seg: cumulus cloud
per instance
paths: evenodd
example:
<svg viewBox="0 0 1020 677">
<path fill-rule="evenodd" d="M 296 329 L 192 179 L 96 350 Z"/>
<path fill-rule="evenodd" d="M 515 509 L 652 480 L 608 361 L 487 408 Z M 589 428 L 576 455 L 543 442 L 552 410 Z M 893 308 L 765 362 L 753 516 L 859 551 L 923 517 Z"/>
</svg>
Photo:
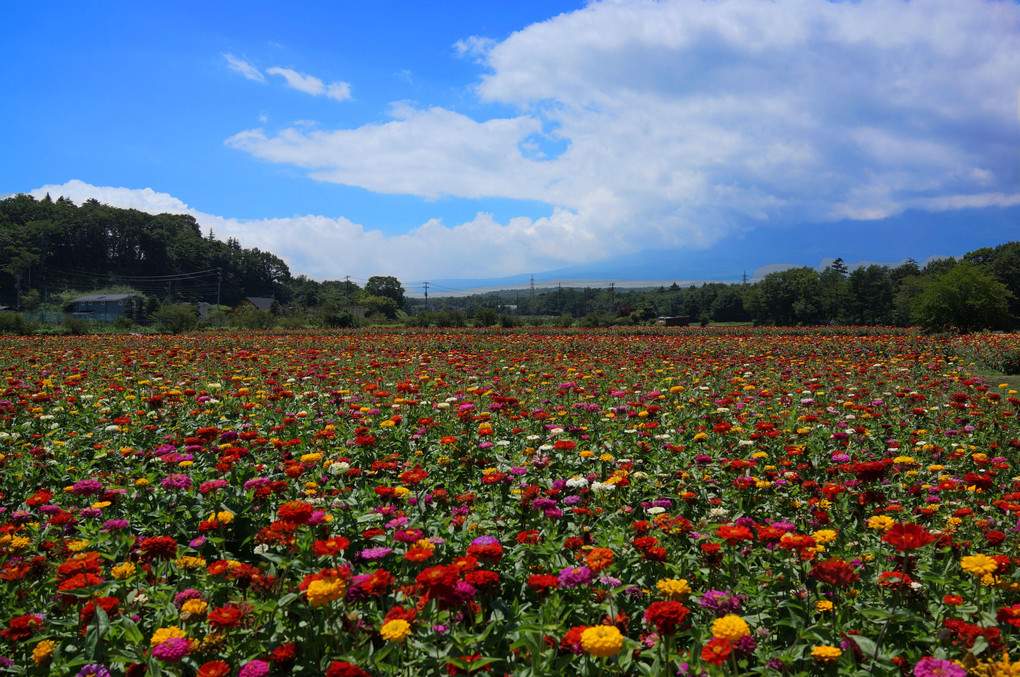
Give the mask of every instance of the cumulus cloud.
<svg viewBox="0 0 1020 677">
<path fill-rule="evenodd" d="M 339 279 L 346 275 L 358 278 L 389 274 L 406 281 L 443 275 L 481 277 L 552 268 L 566 261 L 578 263 L 606 256 L 612 251 L 605 242 L 577 229 L 577 216 L 557 209 L 550 216 L 534 220 L 521 217 L 502 225 L 483 212 L 468 222 L 449 226 L 434 218 L 404 234 L 390 236 L 338 216 L 304 215 L 282 218 L 243 220 L 205 213 L 168 194 L 145 189 L 92 185 L 77 179 L 61 184 L 45 185 L 29 192 L 36 198 L 64 196 L 79 204 L 91 198 L 112 206 L 154 213 L 191 214 L 205 230 L 213 229 L 219 239 L 235 237 L 246 247 L 257 247 L 283 257 L 294 274 L 305 274 L 322 279 Z"/>
<path fill-rule="evenodd" d="M 265 77 L 254 65 L 242 59 L 236 57 L 231 54 L 223 54 L 230 69 L 241 74 L 247 79 L 265 83 Z"/>
<path fill-rule="evenodd" d="M 266 74 L 282 76 L 290 88 L 315 96 L 324 96 L 339 101 L 343 101 L 351 98 L 350 84 L 345 82 L 334 82 L 327 85 L 319 78 L 309 75 L 299 73 L 291 69 L 279 67 L 273 67 L 266 70 Z"/>
<path fill-rule="evenodd" d="M 561 251 L 559 257 L 660 246 L 705 247 L 737 229 L 803 221 L 884 218 L 912 208 L 939 210 L 1018 202 L 1016 75 L 1020 70 L 1020 9 L 1015 3 L 986 0 L 941 0 L 832 2 L 725 0 L 713 2 L 621 0 L 600 3 L 529 26 L 498 42 L 474 35 L 453 45 L 459 55 L 480 59 L 486 70 L 473 89 L 480 101 L 516 107 L 516 115 L 481 120 L 444 108 L 399 106 L 392 121 L 339 129 L 246 129 L 227 140 L 228 145 L 264 160 L 301 167 L 315 180 L 421 197 L 500 197 L 543 201 L 556 209 L 557 218 L 529 223 L 528 228 L 556 243 L 565 231 L 601 245 Z M 269 69 L 305 92 L 322 82 L 282 69 Z M 481 220 L 460 235 L 490 232 Z M 498 234 L 518 233 L 511 223 L 499 226 Z M 427 230 L 407 237 L 426 238 Z"/>
</svg>

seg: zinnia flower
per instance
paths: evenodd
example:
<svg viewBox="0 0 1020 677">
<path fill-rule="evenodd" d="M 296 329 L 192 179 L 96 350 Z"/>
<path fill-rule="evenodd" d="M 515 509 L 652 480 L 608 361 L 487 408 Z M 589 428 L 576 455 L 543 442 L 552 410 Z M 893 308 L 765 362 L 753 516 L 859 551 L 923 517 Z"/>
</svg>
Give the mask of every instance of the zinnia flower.
<svg viewBox="0 0 1020 677">
<path fill-rule="evenodd" d="M 230 665 L 223 661 L 216 660 L 205 663 L 198 670 L 197 677 L 227 677 L 231 672 Z"/>
<path fill-rule="evenodd" d="M 702 659 L 711 664 L 718 666 L 727 661 L 732 653 L 732 644 L 728 639 L 717 637 L 704 644 L 701 654 Z"/>
<path fill-rule="evenodd" d="M 380 628 L 380 633 L 383 638 L 388 641 L 400 642 L 411 632 L 411 626 L 408 621 L 401 619 L 395 619 L 387 622 Z"/>
<path fill-rule="evenodd" d="M 111 677 L 111 674 L 107 668 L 100 664 L 87 664 L 81 668 L 81 670 L 77 673 L 76 677 Z"/>
<path fill-rule="evenodd" d="M 961 559 L 961 566 L 965 572 L 978 576 L 982 576 L 994 573 L 998 568 L 998 564 L 994 558 L 981 554 L 966 556 Z"/>
<path fill-rule="evenodd" d="M 55 642 L 50 640 L 41 640 L 34 648 L 32 654 L 33 660 L 37 666 L 41 666 L 49 662 L 56 647 Z"/>
<path fill-rule="evenodd" d="M 689 595 L 692 590 L 686 579 L 662 579 L 656 582 L 656 589 L 659 595 L 671 600 L 681 601 Z"/>
<path fill-rule="evenodd" d="M 916 677 L 966 677 L 967 671 L 963 668 L 950 661 L 928 657 L 920 659 L 913 669 L 913 675 Z"/>
<path fill-rule="evenodd" d="M 747 623 L 739 616 L 730 614 L 716 619 L 712 625 L 712 633 L 715 638 L 725 638 L 734 642 L 750 634 L 750 629 Z"/>
<path fill-rule="evenodd" d="M 267 662 L 260 660 L 253 660 L 244 664 L 241 668 L 238 674 L 238 677 L 266 677 L 270 671 L 270 666 Z"/>
<path fill-rule="evenodd" d="M 817 662 L 824 663 L 836 661 L 842 654 L 842 649 L 828 645 L 817 645 L 812 650 L 811 655 Z"/>
<path fill-rule="evenodd" d="M 343 661 L 333 661 L 328 668 L 326 673 L 326 677 L 370 677 L 368 673 L 363 670 L 359 667 Z"/>
<path fill-rule="evenodd" d="M 152 652 L 153 657 L 164 662 L 177 663 L 190 652 L 190 647 L 187 639 L 179 637 L 172 637 L 153 647 Z"/>
<path fill-rule="evenodd" d="M 936 540 L 935 536 L 918 524 L 910 523 L 896 523 L 887 529 L 882 536 L 882 540 L 900 551 L 908 552 L 922 547 Z"/>
<path fill-rule="evenodd" d="M 645 622 L 654 625 L 658 633 L 664 635 L 674 634 L 683 623 L 691 611 L 678 601 L 669 600 L 652 602 L 645 611 L 644 618 Z"/>
<path fill-rule="evenodd" d="M 623 638 L 619 629 L 611 625 L 600 625 L 587 628 L 581 633 L 580 641 L 583 650 L 593 656 L 603 658 L 614 655 L 622 649 L 623 643 Z"/>
</svg>

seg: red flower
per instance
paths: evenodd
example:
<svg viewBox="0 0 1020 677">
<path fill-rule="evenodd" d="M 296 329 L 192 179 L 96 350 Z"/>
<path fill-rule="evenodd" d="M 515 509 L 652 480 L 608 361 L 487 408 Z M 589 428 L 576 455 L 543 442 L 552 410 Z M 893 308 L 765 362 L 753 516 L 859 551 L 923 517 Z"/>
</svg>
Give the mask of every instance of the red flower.
<svg viewBox="0 0 1020 677">
<path fill-rule="evenodd" d="M 852 566 L 843 560 L 838 558 L 834 558 L 817 564 L 810 570 L 809 575 L 819 581 L 835 587 L 849 587 L 859 580 L 859 575 L 855 573 Z"/>
<path fill-rule="evenodd" d="M 651 603 L 645 611 L 644 618 L 645 622 L 654 625 L 658 633 L 662 635 L 674 634 L 683 624 L 690 612 L 688 608 L 676 601 L 671 600 L 667 601 L 659 601 Z"/>
<path fill-rule="evenodd" d="M 910 576 L 898 571 L 888 571 L 880 574 L 878 580 L 878 584 L 882 587 L 893 588 L 910 585 L 913 581 Z"/>
<path fill-rule="evenodd" d="M 996 621 L 999 623 L 1006 623 L 1016 628 L 1020 628 L 1020 604 L 1015 604 L 1009 607 L 1003 607 L 999 609 L 996 615 Z"/>
<path fill-rule="evenodd" d="M 313 506 L 305 501 L 293 500 L 285 503 L 278 508 L 278 517 L 283 521 L 292 524 L 307 524 L 314 510 Z"/>
<path fill-rule="evenodd" d="M 338 555 L 350 545 L 349 539 L 338 536 L 323 540 L 316 540 L 313 545 L 313 550 L 316 555 L 321 556 L 331 556 Z"/>
<path fill-rule="evenodd" d="M 518 533 L 516 538 L 517 544 L 535 544 L 541 542 L 541 536 L 539 531 L 535 530 L 526 530 Z"/>
<path fill-rule="evenodd" d="M 729 658 L 732 652 L 732 646 L 729 640 L 725 638 L 714 638 L 703 646 L 701 654 L 703 660 L 713 665 L 719 666 L 726 662 Z"/>
<path fill-rule="evenodd" d="M 222 661 L 217 660 L 205 663 L 198 669 L 197 677 L 226 677 L 231 673 L 231 669 L 229 665 Z"/>
<path fill-rule="evenodd" d="M 279 646 L 270 653 L 269 661 L 276 666 L 289 669 L 297 660 L 301 652 L 299 646 L 293 643 L 289 642 Z"/>
<path fill-rule="evenodd" d="M 477 588 L 482 589 L 492 587 L 498 587 L 499 581 L 499 574 L 495 572 L 486 570 L 478 570 L 465 575 L 464 581 Z"/>
<path fill-rule="evenodd" d="M 952 595 L 950 594 L 943 597 L 943 603 L 950 605 L 960 605 L 964 603 L 964 598 L 958 595 Z"/>
<path fill-rule="evenodd" d="M 926 546 L 937 538 L 929 532 L 922 526 L 912 523 L 895 523 L 884 533 L 882 540 L 900 551 L 908 552 Z"/>
<path fill-rule="evenodd" d="M 446 666 L 447 673 L 454 676 L 459 675 L 472 675 L 481 672 L 487 672 L 491 671 L 491 667 L 487 664 L 478 668 L 469 668 L 465 671 L 457 667 L 451 663 L 447 663 Z M 467 663 L 471 663 L 482 659 L 481 654 L 474 654 L 469 656 L 460 656 L 459 659 Z"/>
<path fill-rule="evenodd" d="M 83 634 L 86 627 L 93 621 L 95 613 L 96 606 L 101 607 L 108 617 L 113 617 L 117 615 L 120 601 L 117 597 L 104 596 L 89 602 L 80 610 L 79 614 Z"/>
<path fill-rule="evenodd" d="M 237 606 L 233 604 L 229 604 L 224 606 L 216 608 L 209 612 L 207 619 L 209 623 L 217 630 L 233 628 L 238 626 L 243 616 L 242 610 Z"/>
<path fill-rule="evenodd" d="M 158 536 L 143 539 L 138 547 L 142 550 L 148 560 L 168 560 L 176 558 L 178 544 L 174 538 L 167 536 Z"/>
<path fill-rule="evenodd" d="M 550 574 L 535 574 L 528 577 L 527 585 L 530 589 L 540 596 L 547 595 L 550 591 L 559 587 L 559 582 L 557 576 Z"/>
<path fill-rule="evenodd" d="M 8 628 L 0 631 L 0 635 L 13 642 L 19 642 L 28 639 L 38 631 L 43 628 L 43 621 L 39 617 L 31 615 L 24 615 L 11 619 L 8 624 Z"/>
<path fill-rule="evenodd" d="M 573 626 L 564 636 L 560 642 L 560 650 L 564 652 L 570 652 L 578 655 L 582 653 L 583 649 L 581 642 L 581 635 L 589 626 Z"/>
<path fill-rule="evenodd" d="M 326 673 L 326 677 L 371 677 L 367 672 L 356 666 L 343 661 L 333 661 L 329 666 Z"/>
<path fill-rule="evenodd" d="M 748 527 L 729 525 L 722 525 L 717 530 L 715 535 L 720 538 L 726 541 L 728 545 L 735 546 L 742 541 L 749 540 L 754 536 Z"/>
</svg>

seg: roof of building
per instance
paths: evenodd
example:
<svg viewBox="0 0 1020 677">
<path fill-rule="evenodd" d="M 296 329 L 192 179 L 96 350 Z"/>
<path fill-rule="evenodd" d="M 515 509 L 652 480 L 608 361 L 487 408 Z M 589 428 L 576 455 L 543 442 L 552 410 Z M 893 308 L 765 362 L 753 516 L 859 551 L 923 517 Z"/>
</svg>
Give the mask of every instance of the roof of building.
<svg viewBox="0 0 1020 677">
<path fill-rule="evenodd" d="M 118 294 L 97 294 L 84 296 L 73 299 L 71 302 L 77 303 L 94 302 L 102 302 L 119 301 L 134 297 L 141 297 L 141 295 L 133 293 L 120 293 Z"/>
<path fill-rule="evenodd" d="M 253 304 L 260 310 L 270 310 L 274 302 L 274 298 L 256 297 L 246 297 L 246 300 Z"/>
</svg>

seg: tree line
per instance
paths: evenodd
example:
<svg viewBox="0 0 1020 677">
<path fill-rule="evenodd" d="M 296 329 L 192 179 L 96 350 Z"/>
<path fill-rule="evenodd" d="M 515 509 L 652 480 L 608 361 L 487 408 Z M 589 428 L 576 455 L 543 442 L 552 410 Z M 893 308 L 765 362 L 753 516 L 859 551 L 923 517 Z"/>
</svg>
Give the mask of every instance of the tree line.
<svg viewBox="0 0 1020 677">
<path fill-rule="evenodd" d="M 692 323 L 750 323 L 766 325 L 813 325 L 826 324 L 922 326 L 932 329 L 1014 329 L 1020 316 L 1020 241 L 971 251 L 960 259 L 934 259 L 922 267 L 913 259 L 894 267 L 872 264 L 850 270 L 840 257 L 822 270 L 804 266 L 771 273 L 755 283 L 717 283 L 637 289 L 560 287 L 532 290 L 505 290 L 459 297 L 409 298 L 395 276 L 372 276 L 363 287 L 349 280 L 315 281 L 303 275 L 292 276 L 285 262 L 271 252 L 242 248 L 235 238 L 219 242 L 211 231 L 206 237 L 190 215 L 148 214 L 137 210 L 114 208 L 90 199 L 79 207 L 68 199 L 19 195 L 0 201 L 0 304 L 31 309 L 68 290 L 124 289 L 148 296 L 147 307 L 154 312 L 162 305 L 217 301 L 222 312 L 248 296 L 274 298 L 272 310 L 245 320 L 258 326 L 349 326 L 362 316 L 373 322 L 399 321 L 422 325 L 553 323 L 598 326 L 653 323 L 660 317 L 685 317 Z"/>
</svg>

